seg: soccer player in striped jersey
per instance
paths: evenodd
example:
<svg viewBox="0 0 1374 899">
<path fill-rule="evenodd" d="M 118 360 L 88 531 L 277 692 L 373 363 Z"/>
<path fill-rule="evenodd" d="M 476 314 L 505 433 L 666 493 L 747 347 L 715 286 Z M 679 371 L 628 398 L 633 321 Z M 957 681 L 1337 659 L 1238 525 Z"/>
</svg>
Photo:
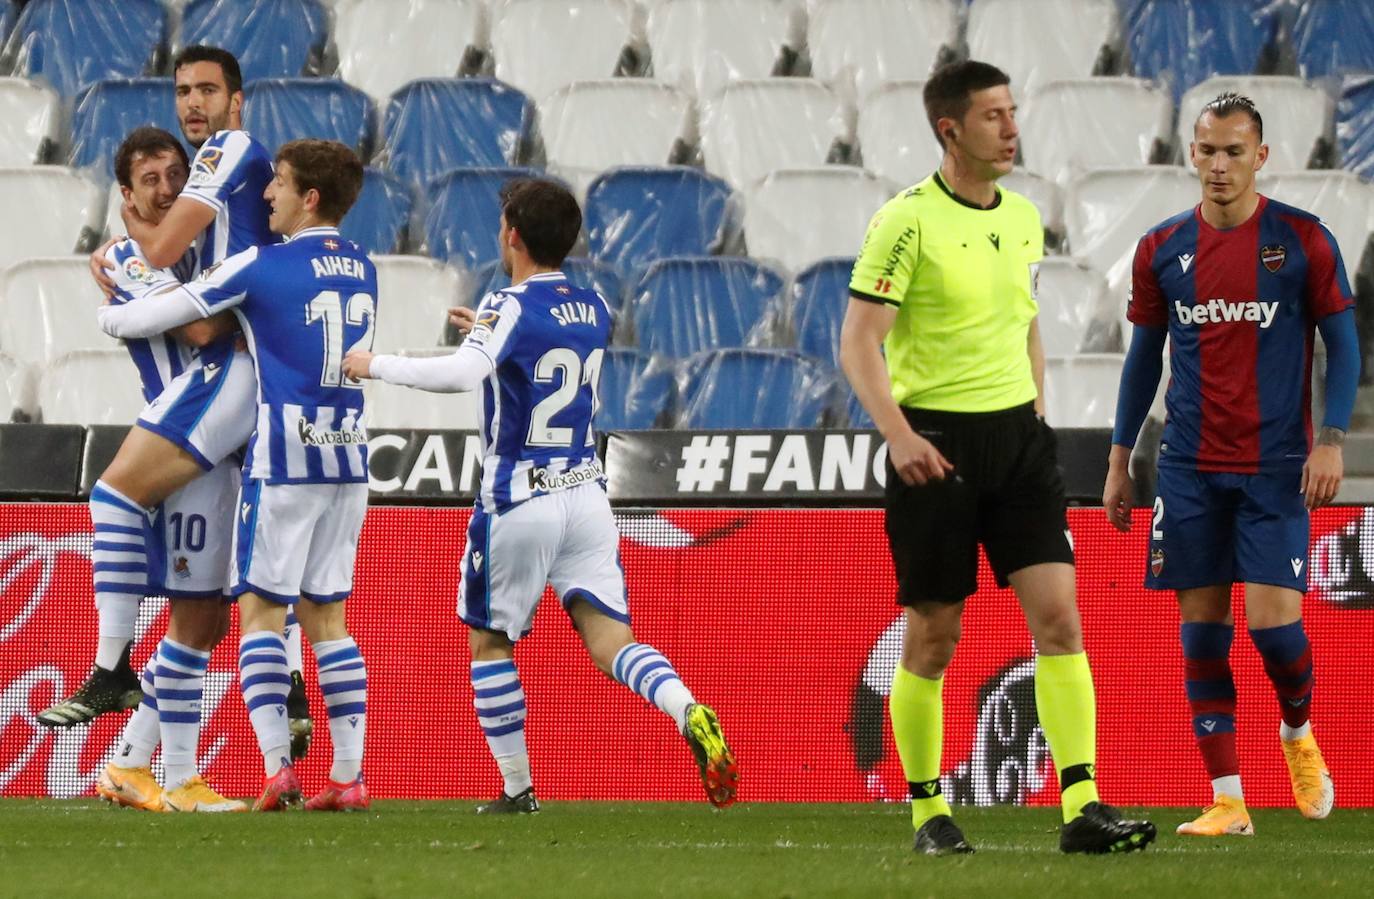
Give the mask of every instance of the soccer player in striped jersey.
<svg viewBox="0 0 1374 899">
<path fill-rule="evenodd" d="M 242 78 L 235 56 L 217 47 L 189 46 L 174 59 L 176 110 L 185 141 L 197 148 L 185 189 L 156 222 L 127 202 L 123 209 L 126 227 L 153 269 L 173 265 L 195 245 L 198 268 L 207 268 L 248 247 L 276 241 L 267 225 L 268 213 L 262 194 L 272 175 L 270 154 L 241 128 Z M 149 406 L 92 492 L 90 506 L 98 544 L 106 543 L 107 529 L 129 525 L 139 510 L 152 508 L 222 460 L 223 456 L 191 445 L 184 429 L 198 422 L 202 433 L 213 425 L 215 446 L 241 447 L 252 431 L 254 402 L 250 360 L 245 351 L 229 355 L 221 371 L 237 374 L 212 390 L 189 374 L 173 381 L 158 402 Z M 137 701 L 138 681 L 126 661 L 143 586 L 133 570 L 95 579 L 95 594 L 100 620 L 100 639 L 93 673 L 75 695 L 40 714 L 40 720 L 53 726 L 70 726 Z M 304 755 L 312 728 L 300 674 L 294 673 L 291 706 L 294 756 Z M 92 272 L 108 296 L 115 292 L 106 270 L 105 246 L 92 257 Z M 293 629 L 289 640 L 294 672 L 300 672 L 299 633 Z M 214 354 L 231 352 L 235 337 L 225 334 L 222 346 L 206 350 Z M 140 556 L 143 547 L 130 542 L 125 551 Z M 143 560 L 131 557 L 127 564 L 137 566 Z"/>
<path fill-rule="evenodd" d="M 248 448 L 238 506 L 233 594 L 240 600 L 240 686 L 264 759 L 266 783 L 253 809 L 269 812 L 300 804 L 303 789 L 289 757 L 290 734 L 284 712 L 291 681 L 282 629 L 292 604 L 314 649 L 329 719 L 333 758 L 327 785 L 305 805 L 310 810 L 365 809 L 370 805 L 362 771 L 366 711 L 366 672 L 363 659 L 345 624 L 344 605 L 352 590 L 354 563 L 368 498 L 362 383 L 342 374 L 345 348 L 370 349 L 377 308 L 376 268 L 356 245 L 341 238 L 337 226 L 357 198 L 363 179 L 362 164 L 353 152 L 338 142 L 303 140 L 286 143 L 277 153 L 275 177 L 266 190 L 272 230 L 288 238 L 285 243 L 248 249 L 203 272 L 195 282 L 100 311 L 102 326 L 115 337 L 142 337 L 232 308 L 237 316 L 258 370 L 256 424 Z"/>
<path fill-rule="evenodd" d="M 220 812 L 245 810 L 245 804 L 219 796 L 196 772 L 196 751 L 200 733 L 202 686 L 210 652 L 228 629 L 228 606 L 223 601 L 228 566 L 230 525 L 234 515 L 238 462 L 231 457 L 168 497 L 158 511 L 151 549 L 163 551 L 163 564 L 141 572 L 135 556 L 131 564 L 120 552 L 130 540 L 144 537 L 143 510 L 131 510 L 126 531 L 112 531 L 94 546 L 96 577 L 128 582 L 169 597 L 171 606 L 168 629 L 144 673 L 147 692 L 125 727 L 116 757 L 102 772 L 97 784 L 98 794 L 115 803 L 148 810 Z M 129 340 L 125 344 L 138 371 L 145 398 L 152 403 L 182 371 L 199 370 L 201 382 L 215 384 L 233 349 L 215 338 L 236 330 L 231 317 L 221 316 L 148 338 Z M 187 155 L 173 134 L 146 125 L 131 132 L 116 151 L 115 171 L 122 195 L 152 221 L 159 220 L 179 195 L 188 173 Z M 124 240 L 108 249 L 118 290 L 112 302 L 125 303 L 192 278 L 195 257 L 190 250 L 171 268 L 155 269 L 147 262 L 135 240 Z M 167 788 L 159 787 L 150 769 L 152 752 L 162 742 Z"/>
<path fill-rule="evenodd" d="M 597 667 L 668 714 L 693 750 L 709 802 L 719 807 L 733 802 L 737 787 L 737 767 L 712 709 L 696 702 L 667 659 L 652 646 L 634 641 L 618 554 L 619 536 L 607 498 L 592 425 L 599 371 L 611 329 L 611 309 L 597 292 L 572 285 L 558 269 L 580 233 L 581 214 L 573 195 L 553 181 L 521 179 L 503 188 L 499 239 L 503 266 L 515 285 L 484 297 L 465 342 L 452 356 L 414 359 L 355 350 L 344 359 L 348 375 L 439 392 L 480 390 L 484 412 L 482 481 L 463 556 L 458 616 L 470 627 L 471 675 L 477 717 L 503 779 L 503 795 L 477 809 L 480 814 L 538 812 L 525 740 L 526 706 L 514 658 L 514 643 L 528 632 L 545 586 L 551 582 Z"/>
<path fill-rule="evenodd" d="M 1134 330 L 1122 377 L 1103 505 L 1113 525 L 1126 532 L 1131 524 L 1130 452 L 1157 388 L 1166 337 L 1171 345 L 1166 424 L 1158 461 L 1158 491 L 1152 515 L 1146 587 L 1177 591 L 1187 691 L 1195 737 L 1212 782 L 1213 801 L 1197 819 L 1180 825 L 1178 833 L 1198 836 L 1249 835 L 1255 832 L 1243 798 L 1235 738 L 1235 689 L 1229 658 L 1233 637 L 1231 584 L 1243 582 L 1248 629 L 1276 692 L 1281 715 L 1280 737 L 1298 809 L 1308 818 L 1325 818 L 1335 801 L 1332 781 L 1311 730 L 1312 656 L 1301 618 L 1309 542 L 1309 511 L 1332 501 L 1343 477 L 1342 444 L 1354 403 L 1360 365 L 1351 291 L 1336 241 L 1315 215 L 1257 194 L 1254 179 L 1267 157 L 1261 116 L 1249 98 L 1226 92 L 1207 105 L 1196 120 L 1190 155 L 1202 186 L 1201 204 L 1156 226 L 1137 244 L 1129 314 Z M 1327 347 L 1324 425 L 1312 446 L 1310 386 L 1314 327 Z"/>
</svg>

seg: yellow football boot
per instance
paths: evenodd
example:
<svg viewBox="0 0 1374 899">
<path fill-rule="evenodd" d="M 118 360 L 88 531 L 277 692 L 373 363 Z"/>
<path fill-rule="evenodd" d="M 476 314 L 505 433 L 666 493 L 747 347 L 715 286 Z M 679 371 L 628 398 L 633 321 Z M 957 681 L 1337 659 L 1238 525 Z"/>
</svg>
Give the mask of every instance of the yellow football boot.
<svg viewBox="0 0 1374 899">
<path fill-rule="evenodd" d="M 1323 819 L 1329 815 L 1334 805 L 1334 789 L 1332 779 L 1310 730 L 1307 735 L 1295 740 L 1282 740 L 1282 747 L 1289 771 L 1295 802 L 1302 815 L 1310 819 Z"/>
<path fill-rule="evenodd" d="M 1255 832 L 1243 799 L 1222 795 L 1216 798 L 1213 804 L 1205 808 L 1200 816 L 1194 820 L 1179 825 L 1176 830 L 1177 834 L 1183 835 L 1213 837 L 1231 835 L 1253 836 Z"/>
<path fill-rule="evenodd" d="M 164 793 L 164 802 L 168 810 L 178 812 L 199 812 L 203 813 L 242 812 L 247 811 L 247 804 L 241 801 L 223 797 L 208 785 L 201 776 L 197 775 L 179 786 Z"/>
<path fill-rule="evenodd" d="M 102 772 L 96 784 L 97 792 L 100 797 L 118 805 L 154 812 L 162 812 L 167 810 L 164 803 L 164 792 L 148 767 L 126 768 L 108 764 Z"/>
</svg>

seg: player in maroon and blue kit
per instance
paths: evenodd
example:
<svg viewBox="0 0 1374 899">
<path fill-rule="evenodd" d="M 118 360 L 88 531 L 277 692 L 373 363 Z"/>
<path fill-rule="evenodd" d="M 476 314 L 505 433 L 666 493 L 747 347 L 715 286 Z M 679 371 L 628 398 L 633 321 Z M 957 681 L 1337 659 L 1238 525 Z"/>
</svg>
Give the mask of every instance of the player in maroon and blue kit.
<svg viewBox="0 0 1374 899">
<path fill-rule="evenodd" d="M 1196 123 L 1190 158 L 1202 184 L 1201 204 L 1154 227 L 1137 245 L 1128 318 L 1135 324 L 1122 376 L 1104 503 L 1110 521 L 1121 531 L 1130 530 L 1132 489 L 1128 459 L 1158 385 L 1166 336 L 1171 344 L 1166 423 L 1158 462 L 1158 491 L 1151 520 L 1147 588 L 1178 591 L 1187 693 L 1195 735 L 1213 786 L 1214 802 L 1177 832 L 1190 835 L 1254 834 L 1241 787 L 1235 737 L 1235 687 L 1228 659 L 1233 636 L 1231 584 L 1244 583 L 1246 620 L 1282 709 L 1281 739 L 1298 808 L 1306 818 L 1324 818 L 1334 805 L 1333 783 L 1311 732 L 1312 656 L 1301 618 L 1309 542 L 1309 511 L 1334 499 L 1343 474 L 1342 445 L 1354 402 L 1360 364 L 1350 287 L 1335 239 L 1316 216 L 1257 194 L 1254 181 L 1267 156 L 1261 117 L 1249 99 L 1229 92 L 1206 105 Z M 1313 446 L 1310 389 L 1314 327 L 1327 347 L 1325 418 Z"/>
</svg>

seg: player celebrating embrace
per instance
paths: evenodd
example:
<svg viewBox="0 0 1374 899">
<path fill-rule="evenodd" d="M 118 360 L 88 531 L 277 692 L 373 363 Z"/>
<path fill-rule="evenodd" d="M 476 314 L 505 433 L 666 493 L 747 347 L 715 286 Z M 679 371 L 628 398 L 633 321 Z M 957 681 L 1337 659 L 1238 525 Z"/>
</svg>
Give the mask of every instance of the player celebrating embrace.
<svg viewBox="0 0 1374 899">
<path fill-rule="evenodd" d="M 619 536 L 606 496 L 592 428 L 599 371 L 611 329 L 611 309 L 597 292 L 572 286 L 558 270 L 580 231 L 581 213 L 569 191 L 547 180 L 516 180 L 503 190 L 499 241 L 503 266 L 516 285 L 487 296 L 478 307 L 474 326 L 460 349 L 451 356 L 416 359 L 354 351 L 345 358 L 345 373 L 444 393 L 482 388 L 484 461 L 480 494 L 470 525 L 462 566 L 459 612 L 470 631 L 472 685 L 477 716 L 505 781 L 502 796 L 478 809 L 482 813 L 537 812 L 524 733 L 526 709 L 514 657 L 514 642 L 528 632 L 545 585 L 551 581 L 597 667 L 671 716 L 693 750 L 709 800 L 719 807 L 734 801 L 737 771 L 713 710 L 696 702 L 667 659 L 651 646 L 633 641 L 618 551 Z"/>
<path fill-rule="evenodd" d="M 1342 480 L 1342 443 L 1354 402 L 1360 365 L 1351 292 L 1335 239 L 1315 216 L 1257 194 L 1254 181 L 1267 156 L 1261 116 L 1249 99 L 1227 92 L 1208 104 L 1197 119 L 1190 157 L 1203 187 L 1201 204 L 1160 224 L 1140 240 L 1135 257 L 1129 316 L 1135 327 L 1121 382 L 1104 502 L 1111 523 L 1123 532 L 1131 529 L 1130 451 L 1156 391 L 1166 336 L 1171 344 L 1168 418 L 1159 455 L 1158 493 L 1152 519 L 1146 587 L 1177 590 L 1187 691 L 1195 733 L 1213 788 L 1213 803 L 1178 833 L 1205 836 L 1254 833 L 1243 799 L 1235 741 L 1235 687 L 1228 659 L 1233 637 L 1232 582 L 1244 582 L 1247 624 L 1278 697 L 1282 718 L 1280 734 L 1298 809 L 1308 818 L 1324 818 L 1334 803 L 1332 782 L 1311 731 L 1312 658 L 1301 615 L 1309 540 L 1308 510 L 1332 501 Z M 1314 323 L 1328 348 L 1325 421 L 1312 447 L 1309 388 Z"/>
<path fill-rule="evenodd" d="M 320 686 L 329 712 L 333 759 L 328 785 L 306 807 L 315 810 L 361 809 L 370 804 L 361 772 L 366 721 L 366 673 L 362 656 L 346 628 L 343 605 L 351 592 L 357 544 L 367 505 L 366 439 L 361 384 L 342 375 L 344 348 L 370 348 L 376 315 L 376 272 L 364 253 L 339 236 L 337 226 L 362 189 L 363 167 L 353 152 L 337 142 L 302 140 L 287 143 L 277 152 L 275 177 L 266 188 L 272 232 L 288 237 L 286 243 L 248 250 L 229 258 L 193 283 L 119 306 L 101 307 L 102 326 L 115 337 L 139 337 L 232 308 L 237 313 L 259 373 L 257 424 L 250 442 L 239 499 L 234 594 L 240 598 L 240 688 L 263 754 L 267 781 L 255 810 L 275 810 L 299 803 L 302 787 L 289 759 L 290 734 L 284 712 L 291 680 L 283 631 L 287 608 L 298 601 L 299 620 L 316 653 Z"/>
</svg>

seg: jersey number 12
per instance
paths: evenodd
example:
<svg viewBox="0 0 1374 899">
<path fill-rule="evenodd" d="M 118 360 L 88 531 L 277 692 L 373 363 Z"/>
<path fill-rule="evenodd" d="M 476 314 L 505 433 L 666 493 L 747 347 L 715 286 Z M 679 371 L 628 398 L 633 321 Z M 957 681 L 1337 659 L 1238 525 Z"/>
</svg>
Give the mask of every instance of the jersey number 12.
<svg viewBox="0 0 1374 899">
<path fill-rule="evenodd" d="M 342 371 L 344 332 L 345 323 L 356 326 L 367 325 L 361 338 L 349 347 L 349 351 L 356 349 L 371 350 L 375 321 L 375 300 L 368 293 L 355 293 L 349 297 L 345 306 L 341 301 L 341 294 L 336 291 L 324 291 L 312 298 L 306 306 L 306 321 L 308 325 L 322 319 L 324 324 L 324 351 L 320 384 L 326 387 L 346 387 L 360 389 L 363 382 L 345 376 Z"/>
</svg>

